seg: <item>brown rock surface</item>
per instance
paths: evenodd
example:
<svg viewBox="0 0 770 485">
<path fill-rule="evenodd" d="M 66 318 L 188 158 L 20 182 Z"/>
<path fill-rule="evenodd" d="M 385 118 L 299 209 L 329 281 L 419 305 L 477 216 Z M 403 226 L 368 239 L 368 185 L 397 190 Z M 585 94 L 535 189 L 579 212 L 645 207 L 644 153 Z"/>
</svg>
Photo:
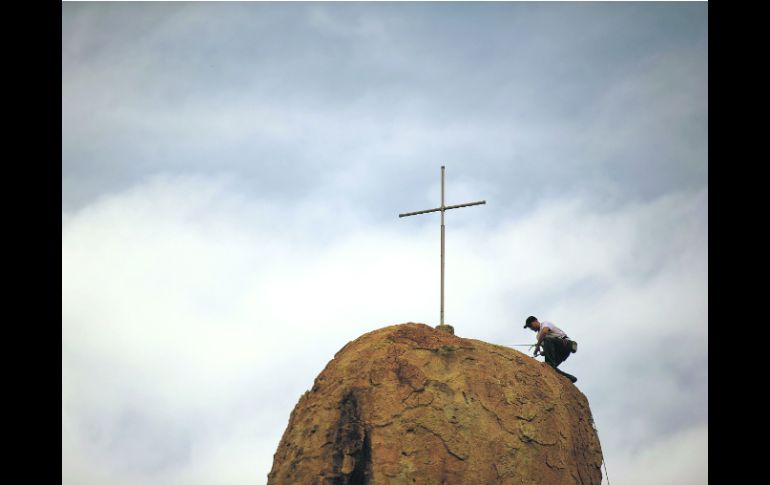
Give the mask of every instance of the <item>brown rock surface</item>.
<svg viewBox="0 0 770 485">
<path fill-rule="evenodd" d="M 267 484 L 574 484 L 600 484 L 602 455 L 587 399 L 571 382 L 546 365 L 515 350 L 438 331 L 424 324 L 408 323 L 372 331 L 345 345 L 316 379 L 312 389 L 300 397 L 276 452 Z"/>
</svg>

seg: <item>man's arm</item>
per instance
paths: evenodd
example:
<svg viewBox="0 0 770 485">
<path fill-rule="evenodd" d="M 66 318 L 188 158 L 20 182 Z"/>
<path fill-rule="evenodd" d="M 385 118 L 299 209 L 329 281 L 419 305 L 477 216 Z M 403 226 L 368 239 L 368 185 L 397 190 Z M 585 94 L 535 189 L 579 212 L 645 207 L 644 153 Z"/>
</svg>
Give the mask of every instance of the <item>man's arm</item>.
<svg viewBox="0 0 770 485">
<path fill-rule="evenodd" d="M 542 326 L 537 334 L 537 341 L 534 352 L 534 356 L 536 356 L 540 353 L 540 349 L 542 341 L 547 333 L 550 332 L 550 328 L 549 328 Z"/>
</svg>

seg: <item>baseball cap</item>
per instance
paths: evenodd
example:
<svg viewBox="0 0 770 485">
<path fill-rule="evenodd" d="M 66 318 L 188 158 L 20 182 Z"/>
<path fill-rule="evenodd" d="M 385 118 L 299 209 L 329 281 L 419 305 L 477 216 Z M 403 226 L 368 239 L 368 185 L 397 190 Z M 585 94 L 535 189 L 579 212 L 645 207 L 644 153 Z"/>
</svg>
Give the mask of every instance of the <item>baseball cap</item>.
<svg viewBox="0 0 770 485">
<path fill-rule="evenodd" d="M 523 328 L 528 328 L 531 322 L 532 322 L 538 319 L 534 316 L 529 316 L 526 320 L 525 324 Z"/>
</svg>

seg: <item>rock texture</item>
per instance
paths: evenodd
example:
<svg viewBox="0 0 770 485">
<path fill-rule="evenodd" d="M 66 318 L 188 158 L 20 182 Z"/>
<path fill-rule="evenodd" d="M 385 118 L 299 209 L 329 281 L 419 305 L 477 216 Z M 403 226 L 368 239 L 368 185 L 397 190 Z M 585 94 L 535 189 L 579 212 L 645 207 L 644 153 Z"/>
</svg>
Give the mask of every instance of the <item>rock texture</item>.
<svg viewBox="0 0 770 485">
<path fill-rule="evenodd" d="M 276 452 L 267 484 L 427 484 L 600 484 L 602 455 L 587 399 L 571 382 L 546 365 L 515 350 L 438 331 L 424 324 L 409 323 L 387 327 L 364 335 L 342 348 L 316 379 L 313 387 L 300 398 Z"/>
</svg>

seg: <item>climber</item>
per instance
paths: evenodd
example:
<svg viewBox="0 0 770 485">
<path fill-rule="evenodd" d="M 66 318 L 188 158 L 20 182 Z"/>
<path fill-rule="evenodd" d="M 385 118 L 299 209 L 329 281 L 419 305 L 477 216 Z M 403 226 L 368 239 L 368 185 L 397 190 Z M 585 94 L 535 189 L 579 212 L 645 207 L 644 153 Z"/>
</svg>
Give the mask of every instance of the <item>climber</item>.
<svg viewBox="0 0 770 485">
<path fill-rule="evenodd" d="M 569 357 L 570 353 L 576 352 L 577 348 L 577 343 L 569 339 L 565 332 L 564 332 L 552 323 L 547 321 L 540 322 L 535 316 L 529 316 L 526 320 L 524 328 L 530 328 L 537 333 L 537 343 L 535 344 L 534 355 L 536 358 L 540 352 L 545 358 L 545 362 L 551 366 L 559 373 L 570 379 L 573 383 L 577 381 L 576 377 L 560 370 L 558 366 Z M 541 353 L 541 344 L 543 349 Z"/>
</svg>

